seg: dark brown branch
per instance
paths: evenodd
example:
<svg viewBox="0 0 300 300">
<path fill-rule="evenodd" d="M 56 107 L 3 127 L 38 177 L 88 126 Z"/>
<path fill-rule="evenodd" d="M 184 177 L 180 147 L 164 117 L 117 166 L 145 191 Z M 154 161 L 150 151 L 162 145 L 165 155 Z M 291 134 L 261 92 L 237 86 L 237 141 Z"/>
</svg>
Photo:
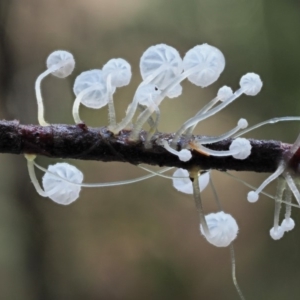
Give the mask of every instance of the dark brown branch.
<svg viewBox="0 0 300 300">
<path fill-rule="evenodd" d="M 280 141 L 268 140 L 250 140 L 252 145 L 252 152 L 248 159 L 243 160 L 239 160 L 228 157 L 221 158 L 209 156 L 205 156 L 193 151 L 193 157 L 189 162 L 183 163 L 175 156 L 166 151 L 163 147 L 159 146 L 154 142 L 158 139 L 172 139 L 172 134 L 159 133 L 154 138 L 152 143 L 153 147 L 149 149 L 144 148 L 144 141 L 146 136 L 146 132 L 141 132 L 139 142 L 128 141 L 129 131 L 122 131 L 119 135 L 115 136 L 108 131 L 105 127 L 99 128 L 92 128 L 88 127 L 83 124 L 75 125 L 54 125 L 46 127 L 34 125 L 22 125 L 17 121 L 0 121 L 0 153 L 20 154 L 27 153 L 41 155 L 56 158 L 66 158 L 86 160 L 96 160 L 106 162 L 116 161 L 123 162 L 128 162 L 136 165 L 142 163 L 152 165 L 182 167 L 188 169 L 196 166 L 205 169 L 234 170 L 241 171 L 268 172 L 273 172 L 276 168 L 283 155 L 290 145 L 281 143 Z M 207 146 L 212 149 L 217 150 L 228 150 L 232 139 L 226 139 L 221 142 L 213 144 Z M 180 142 L 179 147 L 188 143 L 183 138 Z"/>
</svg>

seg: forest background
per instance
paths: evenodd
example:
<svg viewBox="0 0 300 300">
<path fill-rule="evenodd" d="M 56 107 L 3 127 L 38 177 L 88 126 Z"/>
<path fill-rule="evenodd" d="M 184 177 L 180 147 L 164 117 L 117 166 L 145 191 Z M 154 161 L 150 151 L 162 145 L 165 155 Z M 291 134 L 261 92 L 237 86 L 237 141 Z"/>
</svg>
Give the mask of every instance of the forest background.
<svg viewBox="0 0 300 300">
<path fill-rule="evenodd" d="M 217 135 L 235 126 L 238 119 L 244 117 L 251 124 L 277 116 L 300 115 L 300 97 L 300 5 L 299 1 L 245 0 L 68 0 L 0 0 L 0 118 L 9 120 L 17 119 L 24 124 L 37 124 L 37 112 L 34 91 L 34 80 L 45 68 L 45 60 L 52 51 L 59 49 L 70 51 L 76 59 L 76 68 L 71 76 L 63 80 L 52 77 L 47 78 L 42 85 L 46 108 L 46 118 L 48 122 L 73 124 L 71 109 L 75 97 L 72 91 L 74 79 L 83 71 L 101 67 L 111 58 L 122 57 L 132 64 L 133 76 L 131 84 L 117 92 L 115 100 L 118 120 L 122 118 L 140 79 L 139 60 L 143 52 L 151 45 L 166 43 L 176 48 L 182 55 L 197 44 L 207 43 L 217 47 L 224 53 L 226 60 L 225 70 L 218 81 L 206 89 L 200 89 L 185 81 L 183 94 L 179 99 L 165 100 L 161 107 L 162 115 L 160 131 L 173 132 L 214 96 L 219 88 L 225 84 L 237 89 L 240 76 L 248 72 L 259 73 L 264 83 L 262 92 L 254 98 L 244 96 L 219 114 L 203 123 L 196 131 L 200 134 Z M 168 179 L 154 178 L 134 185 L 99 189 L 84 189 L 79 200 L 70 206 L 62 207 L 36 194 L 27 173 L 26 162 L 23 156 L 0 155 L 0 299 L 17 300 L 137 299 L 233 299 L 237 297 L 232 283 L 229 250 L 214 248 L 199 235 L 198 218 L 192 196 L 177 193 Z M 248 189 L 220 172 L 212 172 L 225 211 L 235 216 L 240 227 L 240 233 L 235 243 L 238 279 L 247 299 L 297 299 L 300 294 L 299 280 L 300 264 L 299 212 L 295 209 L 293 216 L 297 227 L 280 241 L 273 241 L 268 234 L 273 221 L 273 202 L 264 196 L 255 205 L 246 201 Z M 86 182 L 105 182 L 137 177 L 145 173 L 129 164 L 79 161 L 70 161 L 84 172 Z M 264 127 L 246 136 L 255 138 L 276 139 L 292 144 L 299 133 L 299 122 Z M 107 126 L 107 109 L 92 110 L 82 107 L 80 116 L 91 126 Z M 267 175 L 242 172 L 235 174 L 257 186 Z M 207 189 L 203 196 L 206 213 L 217 210 L 211 191 Z M 43 165 L 54 164 L 55 160 L 39 157 L 38 162 Z M 266 189 L 274 194 L 275 184 Z"/>
</svg>

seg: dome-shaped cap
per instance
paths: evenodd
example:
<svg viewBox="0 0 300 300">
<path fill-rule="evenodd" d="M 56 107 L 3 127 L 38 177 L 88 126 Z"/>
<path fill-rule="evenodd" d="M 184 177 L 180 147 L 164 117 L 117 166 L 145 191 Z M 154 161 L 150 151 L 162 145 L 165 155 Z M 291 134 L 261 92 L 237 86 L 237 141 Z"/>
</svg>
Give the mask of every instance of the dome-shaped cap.
<svg viewBox="0 0 300 300">
<path fill-rule="evenodd" d="M 262 80 L 261 82 L 260 76 L 254 73 L 248 73 L 241 77 L 240 84 L 241 88 L 245 91 L 243 91 L 246 95 L 250 96 L 254 96 L 258 94 L 260 91 L 263 85 Z"/>
<path fill-rule="evenodd" d="M 236 151 L 236 153 L 232 155 L 235 159 L 239 159 L 242 160 L 247 158 L 251 153 L 252 146 L 251 145 L 250 141 L 244 138 L 237 138 L 233 140 L 229 148 L 229 150 L 234 151 Z M 244 123 L 243 125 L 245 125 Z"/>
<path fill-rule="evenodd" d="M 141 75 L 144 80 L 151 78 L 150 82 L 154 84 L 161 90 L 165 89 L 177 76 L 181 74 L 183 69 L 182 60 L 177 50 L 174 48 L 164 44 L 160 44 L 153 46 L 149 47 L 143 54 L 140 60 L 140 67 Z M 172 96 L 178 95 L 179 87 L 176 87 L 176 94 L 173 90 Z"/>
<path fill-rule="evenodd" d="M 58 50 L 53 52 L 48 56 L 46 63 L 48 69 L 56 65 L 61 67 L 51 73 L 55 76 L 60 78 L 64 78 L 70 75 L 74 69 L 75 65 L 75 61 L 73 55 L 70 53 L 66 51 L 62 50 Z"/>
<path fill-rule="evenodd" d="M 190 180 L 188 171 L 184 169 L 178 168 L 173 174 L 173 187 L 179 191 L 183 193 L 189 194 L 193 194 L 193 188 L 191 180 Z M 205 172 L 207 173 L 202 174 L 198 177 L 200 188 L 200 192 L 204 190 L 207 186 L 209 182 L 209 172 Z"/>
<path fill-rule="evenodd" d="M 215 47 L 211 46 L 207 44 L 203 44 L 194 47 L 187 52 L 183 60 L 184 68 L 185 73 L 186 72 L 194 67 L 195 71 L 188 76 L 189 81 L 198 86 L 204 87 L 208 86 L 217 80 L 224 69 L 225 65 L 225 60 L 224 56 L 220 50 Z"/>
<path fill-rule="evenodd" d="M 98 109 L 104 106 L 108 103 L 108 96 L 106 84 L 104 80 L 102 71 L 97 69 L 93 70 L 87 71 L 81 73 L 75 80 L 73 91 L 77 97 L 80 93 L 89 88 L 91 90 L 85 94 L 82 98 L 81 103 L 86 106 L 90 108 Z"/>
<path fill-rule="evenodd" d="M 54 165 L 49 165 L 48 170 L 49 171 L 59 176 L 58 177 L 53 175 L 48 172 L 44 174 L 42 181 L 44 190 L 48 197 L 58 204 L 67 205 L 75 201 L 79 196 L 81 188 L 80 186 L 69 183 L 59 178 L 61 177 L 71 182 L 81 184 L 83 180 L 83 173 L 75 167 L 67 163 L 58 163 Z"/>
<path fill-rule="evenodd" d="M 222 87 L 218 90 L 217 97 L 219 101 L 224 101 L 226 100 L 233 95 L 233 92 L 231 88 L 225 85 L 225 86 Z"/>
<path fill-rule="evenodd" d="M 135 98 L 136 96 L 140 104 L 148 107 L 149 105 L 153 104 L 153 101 L 155 103 L 156 98 L 160 95 L 161 91 L 153 84 L 148 84 L 144 85 L 141 85 L 136 92 Z"/>
<path fill-rule="evenodd" d="M 107 62 L 102 68 L 103 74 L 104 79 L 107 80 L 108 75 L 111 75 L 111 78 L 112 86 L 116 87 L 120 87 L 128 85 L 131 79 L 132 74 L 131 71 L 131 67 L 129 63 L 125 60 L 121 58 L 116 58 L 118 59 L 112 59 Z"/>
<path fill-rule="evenodd" d="M 204 235 L 208 242 L 212 244 L 217 247 L 225 247 L 229 246 L 232 241 L 236 238 L 239 229 L 235 219 L 229 214 L 228 214 L 221 211 L 217 213 L 212 213 L 205 216 L 205 217 L 209 231 L 209 236 L 206 236 L 201 225 L 200 226 L 201 233 Z"/>
</svg>

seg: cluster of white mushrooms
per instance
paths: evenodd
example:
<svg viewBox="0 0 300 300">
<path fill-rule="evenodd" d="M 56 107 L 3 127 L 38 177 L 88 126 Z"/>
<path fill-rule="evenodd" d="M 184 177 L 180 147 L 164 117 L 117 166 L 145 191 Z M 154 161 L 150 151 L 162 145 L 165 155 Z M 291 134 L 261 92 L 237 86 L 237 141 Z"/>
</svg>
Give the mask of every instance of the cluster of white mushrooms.
<svg viewBox="0 0 300 300">
<path fill-rule="evenodd" d="M 132 100 L 127 109 L 125 117 L 118 123 L 116 119 L 113 97 L 116 89 L 128 85 L 132 76 L 130 63 L 121 58 L 111 59 L 103 66 L 102 70 L 96 69 L 83 72 L 76 78 L 73 91 L 76 96 L 73 107 L 73 117 L 76 124 L 82 123 L 79 114 L 80 103 L 92 109 L 99 109 L 108 104 L 109 131 L 117 135 L 121 130 L 131 128 L 130 140 L 137 140 L 144 125 L 148 123 L 150 127 L 144 147 L 151 147 L 153 135 L 157 132 L 160 116 L 159 104 L 166 98 L 175 98 L 181 95 L 183 90 L 181 83 L 185 79 L 198 86 L 204 88 L 215 82 L 223 71 L 225 66 L 225 58 L 220 50 L 207 44 L 198 45 L 188 51 L 182 59 L 177 50 L 165 44 L 159 44 L 148 48 L 140 58 L 140 69 L 142 81 L 137 88 Z M 189 170 L 177 169 L 171 178 L 162 174 L 172 168 L 167 168 L 157 172 L 141 167 L 151 173 L 139 178 L 118 182 L 87 184 L 83 184 L 83 174 L 75 167 L 67 163 L 59 163 L 49 166 L 47 170 L 35 163 L 35 155 L 25 155 L 28 162 L 29 175 L 38 193 L 44 197 L 48 197 L 57 203 L 67 205 L 75 201 L 79 196 L 81 187 L 97 187 L 121 185 L 141 181 L 157 175 L 173 179 L 173 185 L 178 191 L 189 194 L 193 194 L 200 218 L 200 231 L 207 241 L 217 247 L 226 247 L 232 244 L 238 233 L 238 226 L 234 218 L 222 210 L 219 204 L 220 211 L 204 215 L 200 194 L 211 181 L 210 170 Z M 238 137 L 265 124 L 271 124 L 282 121 L 300 120 L 300 117 L 286 117 L 272 119 L 247 128 L 248 122 L 243 118 L 238 121 L 237 126 L 222 135 L 215 137 L 192 138 L 192 134 L 198 123 L 216 114 L 242 95 L 253 96 L 257 95 L 262 87 L 262 81 L 256 73 L 248 73 L 240 78 L 240 88 L 233 92 L 230 87 L 224 86 L 219 89 L 216 96 L 178 129 L 171 141 L 156 139 L 157 144 L 184 162 L 189 161 L 192 157 L 192 152 L 197 151 L 203 154 L 218 157 L 229 156 L 241 160 L 246 159 L 251 153 L 251 145 L 248 139 Z M 288 162 L 281 161 L 277 170 L 254 191 L 248 193 L 248 202 L 254 202 L 258 200 L 259 195 L 268 183 L 283 174 L 284 179 L 280 178 L 275 203 L 274 225 L 270 231 L 272 239 L 280 239 L 286 231 L 292 230 L 295 224 L 291 217 L 292 193 L 300 205 L 300 194 L 293 179 L 293 173 L 288 170 Z M 38 108 L 38 120 L 41 126 L 49 125 L 44 118 L 44 109 L 41 91 L 41 82 L 43 78 L 50 74 L 60 78 L 64 78 L 71 74 L 75 66 L 75 60 L 70 52 L 62 51 L 54 51 L 47 59 L 47 70 L 37 78 L 35 86 Z M 224 151 L 218 151 L 212 150 L 204 145 L 218 142 L 230 137 L 234 138 L 228 150 Z M 46 172 L 42 180 L 43 188 L 39 184 L 35 174 L 34 166 Z M 279 215 L 282 202 L 286 204 L 286 211 L 285 218 L 279 226 Z M 181 151 L 177 150 L 178 143 L 182 134 L 189 142 Z M 300 137 L 290 151 L 289 159 L 295 154 L 300 145 Z M 240 291 L 233 275 L 235 284 L 242 299 Z M 138 108 L 139 113 L 134 121 Z"/>
<path fill-rule="evenodd" d="M 73 116 L 76 124 L 82 123 L 79 114 L 80 103 L 92 109 L 98 109 L 108 105 L 109 124 L 108 128 L 115 134 L 128 126 L 132 126 L 131 140 L 137 140 L 144 124 L 148 122 L 151 128 L 148 133 L 147 142 L 150 141 L 158 126 L 160 114 L 159 105 L 166 98 L 175 98 L 182 94 L 181 82 L 186 79 L 197 86 L 206 87 L 215 82 L 225 68 L 225 58 L 220 50 L 207 44 L 198 45 L 188 51 L 183 59 L 176 49 L 164 44 L 160 44 L 148 48 L 141 57 L 140 64 L 141 75 L 143 80 L 138 87 L 132 101 L 128 107 L 126 115 L 122 121 L 117 124 L 114 106 L 113 96 L 117 88 L 128 85 L 132 77 L 130 63 L 120 58 L 110 60 L 103 66 L 102 70 L 96 69 L 83 72 L 76 78 L 73 91 L 76 97 L 73 107 Z M 214 151 L 202 145 L 218 142 L 232 136 L 241 129 L 247 128 L 248 124 L 245 119 L 240 119 L 236 127 L 219 137 L 196 139 L 185 149 L 177 150 L 177 144 L 182 134 L 190 136 L 198 123 L 217 113 L 243 94 L 254 96 L 260 91 L 262 84 L 259 76 L 253 73 L 249 73 L 241 77 L 240 87 L 234 94 L 231 88 L 225 86 L 220 88 L 216 97 L 207 104 L 193 117 L 184 123 L 176 133 L 171 145 L 167 140 L 158 140 L 157 143 L 176 156 L 182 161 L 189 161 L 192 157 L 192 150 L 214 156 L 231 156 L 237 159 L 245 159 L 251 154 L 251 146 L 249 140 L 242 138 L 235 138 L 227 151 Z M 49 166 L 43 178 L 43 190 L 39 185 L 34 172 L 34 157 L 27 155 L 29 172 L 31 179 L 39 194 L 44 197 L 48 197 L 57 203 L 65 205 L 72 203 L 78 198 L 84 175 L 76 168 L 66 163 L 61 163 Z M 44 77 L 51 74 L 60 78 L 64 78 L 71 74 L 75 66 L 75 60 L 70 52 L 62 51 L 55 51 L 47 58 L 47 70 L 38 77 L 35 85 L 38 108 L 38 118 L 40 125 L 45 126 L 49 125 L 44 118 L 44 110 L 41 89 L 41 82 Z M 201 231 L 209 242 L 211 240 L 209 227 L 201 211 L 200 215 Z M 176 182 L 181 185 L 180 180 L 191 182 L 186 173 L 173 182 L 176 188 Z M 219 246 L 228 246 L 228 241 L 222 242 L 212 242 Z M 134 123 L 133 119 L 139 106 L 141 111 Z M 103 184 L 84 184 L 84 186 L 103 186 Z M 198 177 L 208 179 L 209 173 Z M 201 197 L 193 190 L 195 197 Z M 237 231 L 232 236 L 231 241 L 235 238 Z M 206 216 L 209 224 L 210 215 Z M 155 114 L 155 122 L 151 117 Z M 145 145 L 149 147 L 151 143 Z"/>
</svg>

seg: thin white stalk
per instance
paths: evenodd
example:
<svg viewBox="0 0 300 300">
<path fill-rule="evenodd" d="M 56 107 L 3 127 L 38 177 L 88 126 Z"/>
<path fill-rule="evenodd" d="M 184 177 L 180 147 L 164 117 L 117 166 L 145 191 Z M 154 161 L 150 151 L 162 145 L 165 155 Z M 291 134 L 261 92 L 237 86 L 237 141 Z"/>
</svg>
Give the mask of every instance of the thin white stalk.
<svg viewBox="0 0 300 300">
<path fill-rule="evenodd" d="M 256 190 L 257 188 L 249 184 L 243 180 L 226 171 L 225 174 L 235 179 L 235 180 L 240 182 L 246 186 L 252 189 L 252 190 Z M 289 206 L 296 207 L 296 208 L 300 208 L 300 206 L 296 204 L 294 204 L 289 201 L 287 201 L 281 200 L 280 202 Z M 260 193 L 270 198 L 271 199 L 275 200 L 275 197 L 271 195 L 270 194 L 263 191 L 260 192 Z"/>
<path fill-rule="evenodd" d="M 49 68 L 38 76 L 35 83 L 35 91 L 37 100 L 38 112 L 38 121 L 41 126 L 49 126 L 50 124 L 45 121 L 44 116 L 44 106 L 41 91 L 41 83 L 44 78 L 48 75 L 58 70 L 70 61 L 68 60 L 64 61 L 62 61 L 53 66 Z"/>
<path fill-rule="evenodd" d="M 41 187 L 36 177 L 35 171 L 34 168 L 34 161 L 32 160 L 27 159 L 27 163 L 28 171 L 30 178 L 38 194 L 43 197 L 48 197 L 48 196 L 45 192 Z"/>
<path fill-rule="evenodd" d="M 114 89 L 112 88 L 111 79 L 112 75 L 110 73 L 107 78 L 106 84 L 107 88 L 108 95 L 109 99 L 108 104 L 109 125 L 112 126 L 116 126 L 116 116 L 114 104 L 113 97 Z"/>
<path fill-rule="evenodd" d="M 166 96 L 168 92 L 182 81 L 199 69 L 199 67 L 197 66 L 187 70 L 174 79 L 161 93 L 158 98 L 157 97 L 155 101 L 157 106 L 161 105 L 160 104 Z M 153 113 L 153 109 L 149 106 L 138 118 L 137 123 L 135 124 L 131 134 L 131 138 L 132 140 L 136 140 L 141 129 L 143 125 L 151 115 Z"/>
<path fill-rule="evenodd" d="M 285 168 L 285 164 L 282 162 L 281 162 L 278 167 L 276 171 L 272 174 L 256 189 L 255 193 L 257 194 L 261 193 L 262 190 L 271 182 L 277 178 L 284 172 Z M 300 200 L 300 197 L 299 198 Z"/>
<path fill-rule="evenodd" d="M 122 120 L 122 121 L 114 126 L 108 126 L 108 130 L 114 133 L 115 134 L 119 133 L 122 130 L 129 124 L 134 116 L 135 113 L 139 103 L 138 100 L 138 98 L 136 96 L 136 92 L 133 98 L 133 100 L 129 105 L 127 110 L 126 115 Z M 137 92 L 140 86 L 145 85 L 151 82 L 159 73 L 162 70 L 161 67 L 153 74 L 147 77 L 138 87 L 136 91 Z M 146 120 L 150 117 L 152 113 L 151 112 L 148 118 L 146 118 Z M 147 111 L 147 110 L 148 109 L 144 110 Z"/>
<path fill-rule="evenodd" d="M 209 237 L 210 235 L 209 229 L 206 221 L 202 205 L 200 190 L 199 181 L 198 179 L 199 173 L 198 171 L 193 171 L 195 172 L 190 172 L 190 177 L 193 178 L 192 184 L 193 188 L 193 194 L 197 210 L 198 210 L 199 215 L 200 219 L 200 223 L 202 226 L 203 231 L 206 237 Z"/>
<path fill-rule="evenodd" d="M 34 165 L 39 169 L 44 172 L 47 172 L 63 181 L 79 186 L 83 187 L 92 188 L 103 187 L 107 187 L 123 185 L 139 182 L 153 177 L 157 176 L 157 174 L 151 174 L 136 178 L 122 181 L 111 182 L 105 183 L 83 183 L 81 184 L 72 182 L 56 174 L 51 172 L 34 162 Z M 170 168 L 165 168 L 156 173 L 160 174 L 170 170 L 174 168 L 172 167 L 168 167 Z"/>
<path fill-rule="evenodd" d="M 241 127 L 237 125 L 237 126 L 225 133 L 219 136 L 215 137 L 207 137 L 196 139 L 195 138 L 195 143 L 204 144 L 209 144 L 218 142 L 230 137 L 235 134 L 235 133 L 241 129 Z"/>
<path fill-rule="evenodd" d="M 201 109 L 199 110 L 195 116 L 199 116 L 211 109 L 214 105 L 220 101 L 218 97 L 213 98 L 210 102 L 209 102 Z"/>
<path fill-rule="evenodd" d="M 246 186 L 252 189 L 252 190 L 256 190 L 257 188 L 249 184 L 243 180 L 232 174 L 227 171 L 226 171 L 223 173 L 231 177 L 237 181 L 240 182 Z M 262 191 L 261 194 L 262 194 L 274 200 L 275 200 L 275 197 L 267 193 Z"/>
<path fill-rule="evenodd" d="M 300 117 L 298 116 L 289 116 L 285 117 L 279 117 L 270 119 L 259 123 L 241 131 L 233 137 L 238 137 L 247 133 L 262 126 L 269 124 L 274 124 L 278 122 L 295 121 L 300 121 Z"/>
<path fill-rule="evenodd" d="M 52 66 L 52 67 L 48 69 L 37 77 L 35 84 L 35 91 L 37 100 L 38 112 L 38 121 L 41 126 L 49 126 L 50 124 L 45 121 L 44 116 L 44 106 L 41 91 L 41 81 L 48 75 L 55 71 L 55 66 Z"/>
<path fill-rule="evenodd" d="M 147 121 L 149 126 L 151 127 L 155 126 L 155 122 L 152 117 L 149 117 L 148 121 Z M 138 104 L 138 109 L 140 112 L 141 114 L 146 108 L 146 107 L 140 104 Z"/>
<path fill-rule="evenodd" d="M 279 226 L 279 220 L 281 208 L 281 203 L 283 195 L 285 188 L 285 182 L 283 179 L 279 178 L 278 181 L 277 190 L 275 198 L 275 203 L 274 220 L 274 230 L 277 231 Z"/>
<path fill-rule="evenodd" d="M 231 266 L 232 264 L 232 277 L 234 285 L 241 300 L 245 300 L 245 298 L 238 284 L 236 277 L 236 265 L 234 249 L 233 243 L 231 243 L 230 246 Z"/>
<path fill-rule="evenodd" d="M 166 140 L 162 140 L 161 142 L 164 148 L 169 152 L 177 156 L 179 155 L 179 151 L 176 150 L 170 147 L 170 146 Z"/>
<path fill-rule="evenodd" d="M 83 97 L 87 94 L 92 91 L 96 90 L 101 87 L 97 84 L 95 84 L 81 91 L 77 96 L 74 102 L 72 112 L 74 120 L 75 123 L 78 124 L 84 122 L 80 119 L 79 112 L 79 108 Z"/>
<path fill-rule="evenodd" d="M 166 150 L 172 154 L 177 156 L 179 160 L 184 161 L 184 162 L 189 161 L 192 157 L 191 151 L 187 149 L 183 149 L 179 151 L 176 150 L 170 147 L 170 146 L 166 140 L 162 140 L 160 143 Z"/>
<path fill-rule="evenodd" d="M 137 140 L 142 127 L 147 121 L 152 114 L 156 109 L 157 105 L 155 104 L 151 105 L 149 105 L 139 116 L 130 135 L 130 140 Z"/>
<path fill-rule="evenodd" d="M 241 88 L 240 87 L 233 95 L 223 102 L 217 106 L 200 115 L 197 115 L 185 122 L 181 127 L 176 133 L 174 138 L 173 139 L 172 144 L 172 148 L 176 146 L 179 140 L 181 135 L 190 127 L 193 126 L 215 114 L 230 104 L 244 93 L 245 89 Z"/>
<path fill-rule="evenodd" d="M 223 211 L 223 209 L 217 193 L 215 186 L 213 182 L 211 174 L 210 175 L 209 182 L 215 199 L 219 210 L 222 211 Z"/>
<path fill-rule="evenodd" d="M 141 84 L 141 85 L 145 85 L 150 83 L 160 74 L 165 70 L 166 70 L 166 66 L 164 64 L 162 65 L 150 75 L 147 77 L 145 79 Z M 156 63 L 156 61 L 152 62 L 155 63 Z M 150 62 L 150 61 L 151 60 L 147 61 Z"/>
<path fill-rule="evenodd" d="M 122 120 L 120 123 L 116 124 L 116 126 L 108 126 L 108 130 L 114 133 L 115 134 L 119 133 L 122 130 L 130 123 L 135 113 L 139 102 L 138 103 L 138 99 L 135 94 L 133 99 L 134 100 L 130 103 L 127 110 L 126 115 Z"/>
<path fill-rule="evenodd" d="M 289 151 L 289 152 L 291 156 L 295 154 L 300 147 L 300 134 L 299 134 L 296 140 L 293 144 Z"/>
<path fill-rule="evenodd" d="M 159 108 L 153 100 L 151 94 L 149 94 L 148 98 L 148 102 L 154 107 L 156 115 L 156 119 L 155 122 L 150 122 L 150 129 L 148 133 L 147 132 L 147 137 L 145 143 L 145 147 L 147 148 L 151 148 L 152 145 L 151 145 L 150 141 L 152 137 L 155 133 L 157 129 L 160 118 L 160 110 Z M 149 124 L 149 120 L 150 116 L 147 121 L 148 121 Z"/>
<path fill-rule="evenodd" d="M 200 110 L 198 112 L 195 116 L 198 116 L 206 112 L 210 109 L 219 101 L 218 97 L 215 97 Z M 192 126 L 187 129 L 186 132 L 187 138 L 189 139 L 192 134 L 194 130 L 197 125 L 198 124 L 196 124 Z"/>
<path fill-rule="evenodd" d="M 150 127 L 150 129 L 147 133 L 146 141 L 145 142 L 145 146 L 146 148 L 150 148 L 152 146 L 151 141 L 151 139 L 156 132 L 157 130 L 160 119 L 160 110 L 158 106 L 155 106 L 156 119 L 155 120 L 154 125 L 153 123 Z"/>
<path fill-rule="evenodd" d="M 300 194 L 297 187 L 294 182 L 292 178 L 288 172 L 285 172 L 283 175 L 289 187 L 296 199 L 299 205 L 300 205 Z"/>
<path fill-rule="evenodd" d="M 161 177 L 172 180 L 175 178 L 178 179 L 184 179 L 187 177 L 176 177 L 164 175 L 161 174 L 157 171 L 152 170 L 140 165 L 136 165 L 140 168 L 148 172 L 158 176 Z M 173 166 L 172 169 L 174 168 Z"/>
<path fill-rule="evenodd" d="M 289 220 L 291 216 L 292 202 L 292 194 L 290 189 L 288 188 L 286 189 L 285 190 L 285 198 L 287 203 L 286 204 L 285 219 L 288 221 Z"/>
<path fill-rule="evenodd" d="M 210 155 L 218 157 L 228 156 L 232 156 L 237 154 L 241 151 L 239 149 L 231 150 L 225 150 L 219 151 L 210 149 L 198 143 L 195 143 L 195 146 L 197 146 L 192 148 L 197 151 L 200 150 L 199 152 Z"/>
<path fill-rule="evenodd" d="M 168 92 L 169 91 L 179 84 L 189 76 L 194 73 L 195 73 L 200 70 L 201 70 L 202 67 L 197 65 L 187 70 L 186 70 L 173 80 L 162 92 L 160 96 L 156 101 L 156 102 L 158 106 L 161 102 L 166 96 Z"/>
<path fill-rule="evenodd" d="M 245 299 L 241 290 L 238 284 L 236 276 L 236 265 L 234 249 L 233 243 L 231 243 L 229 247 L 230 247 L 230 253 L 232 272 L 232 278 L 233 282 L 238 294 L 239 294 L 240 299 L 245 300 Z M 210 175 L 210 183 L 215 199 L 219 210 L 222 211 L 223 211 L 222 206 L 219 199 L 216 189 L 213 183 L 212 177 Z"/>
</svg>

